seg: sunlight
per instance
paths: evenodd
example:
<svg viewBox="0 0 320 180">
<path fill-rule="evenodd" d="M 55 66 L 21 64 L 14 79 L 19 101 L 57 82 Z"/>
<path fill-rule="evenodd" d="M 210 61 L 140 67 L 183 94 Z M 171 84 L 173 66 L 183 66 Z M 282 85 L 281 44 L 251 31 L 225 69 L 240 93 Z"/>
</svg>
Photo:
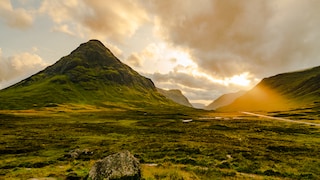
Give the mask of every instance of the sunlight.
<svg viewBox="0 0 320 180">
<path fill-rule="evenodd" d="M 139 53 L 137 53 L 137 57 L 140 59 L 141 67 L 136 67 L 136 69 L 146 72 L 152 73 L 155 72 L 164 73 L 168 73 L 172 71 L 175 71 L 175 69 L 180 69 L 178 70 L 186 69 L 183 71 L 186 71 L 191 68 L 193 69 L 198 67 L 196 65 L 190 56 L 190 54 L 186 51 L 184 49 L 172 47 L 164 42 L 156 42 L 158 43 L 154 43 L 150 44 L 143 50 Z"/>
<path fill-rule="evenodd" d="M 186 50 L 179 48 L 175 48 L 163 42 L 155 43 L 149 45 L 145 50 L 138 54 L 139 58 L 141 58 L 143 63 L 142 67 L 148 67 L 143 71 L 149 71 L 149 73 L 156 72 L 166 74 L 171 72 L 178 73 L 185 73 L 199 79 L 207 80 L 212 83 L 227 86 L 233 85 L 242 87 L 243 88 L 248 88 L 252 83 L 252 79 L 251 81 L 252 75 L 248 72 L 238 73 L 232 76 L 226 77 L 217 77 L 202 71 L 194 61 L 191 56 Z"/>
<path fill-rule="evenodd" d="M 226 80 L 229 82 L 229 83 L 242 86 L 247 86 L 252 82 L 247 78 L 249 77 L 249 73 L 248 72 L 244 72 L 244 73 L 238 75 L 234 75 L 234 76 Z"/>
<path fill-rule="evenodd" d="M 190 66 L 194 66 L 195 64 L 192 59 L 191 59 L 189 54 L 185 52 L 181 51 L 175 51 L 174 53 L 173 51 L 173 56 L 176 58 L 177 62 L 177 64 L 179 64 L 185 67 Z"/>
</svg>

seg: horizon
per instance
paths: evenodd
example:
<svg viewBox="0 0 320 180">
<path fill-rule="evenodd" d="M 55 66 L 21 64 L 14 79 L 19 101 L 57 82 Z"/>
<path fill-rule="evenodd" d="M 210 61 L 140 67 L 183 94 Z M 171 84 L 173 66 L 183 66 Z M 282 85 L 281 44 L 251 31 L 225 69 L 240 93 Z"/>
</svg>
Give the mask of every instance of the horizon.
<svg viewBox="0 0 320 180">
<path fill-rule="evenodd" d="M 320 44 L 320 13 L 318 9 L 320 2 L 314 1 L 303 2 L 299 1 L 248 1 L 244 2 L 207 0 L 194 6 L 194 1 L 153 1 L 145 2 L 140 0 L 115 2 L 111 1 L 74 1 L 70 2 L 60 1 L 24 1 L 20 0 L 14 1 L 7 0 L 0 3 L 0 26 L 2 30 L 0 46 L 0 90 L 28 77 L 51 65 L 83 43 L 91 39 L 98 39 L 108 48 L 124 63 L 130 66 L 142 75 L 151 79 L 157 87 L 165 89 L 180 89 L 193 105 L 199 103 L 207 105 L 221 95 L 238 91 L 251 89 L 263 78 L 286 72 L 298 71 L 319 66 L 319 54 L 317 48 Z"/>
</svg>

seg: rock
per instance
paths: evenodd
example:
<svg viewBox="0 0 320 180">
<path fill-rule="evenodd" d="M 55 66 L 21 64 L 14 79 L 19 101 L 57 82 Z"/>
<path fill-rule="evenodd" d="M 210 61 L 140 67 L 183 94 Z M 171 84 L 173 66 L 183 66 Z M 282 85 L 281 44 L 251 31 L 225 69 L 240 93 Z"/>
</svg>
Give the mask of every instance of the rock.
<svg viewBox="0 0 320 180">
<path fill-rule="evenodd" d="M 94 164 L 89 173 L 89 179 L 96 180 L 129 180 L 140 180 L 141 178 L 141 169 L 139 161 L 128 151 L 123 151 L 118 153 L 110 155 L 105 158 L 101 160 L 99 160 Z"/>
<path fill-rule="evenodd" d="M 83 156 L 88 155 L 92 155 L 93 153 L 94 152 L 87 150 L 89 149 L 82 149 L 84 150 L 79 149 L 75 149 L 69 152 L 70 153 L 65 154 L 65 157 L 75 159 L 79 159 L 81 155 L 82 156 L 83 154 Z"/>
</svg>

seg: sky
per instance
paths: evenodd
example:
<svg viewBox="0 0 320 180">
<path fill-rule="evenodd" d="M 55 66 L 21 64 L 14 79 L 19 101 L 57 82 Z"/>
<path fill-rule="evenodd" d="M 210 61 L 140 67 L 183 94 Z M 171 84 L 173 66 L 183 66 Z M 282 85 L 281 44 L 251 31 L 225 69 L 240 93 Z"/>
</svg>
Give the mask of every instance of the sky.
<svg viewBox="0 0 320 180">
<path fill-rule="evenodd" d="M 180 89 L 190 102 L 196 104 L 208 104 L 222 94 L 251 89 L 263 78 L 286 72 L 300 70 L 320 65 L 320 0 L 314 0 L 172 0 L 53 0 L 0 0 L 0 89 L 4 88 L 32 75 L 57 61 L 62 57 L 67 55 L 81 44 L 91 39 L 97 39 L 104 43 L 121 61 L 127 64 L 144 76 L 152 79 L 156 86 L 165 89 Z"/>
</svg>

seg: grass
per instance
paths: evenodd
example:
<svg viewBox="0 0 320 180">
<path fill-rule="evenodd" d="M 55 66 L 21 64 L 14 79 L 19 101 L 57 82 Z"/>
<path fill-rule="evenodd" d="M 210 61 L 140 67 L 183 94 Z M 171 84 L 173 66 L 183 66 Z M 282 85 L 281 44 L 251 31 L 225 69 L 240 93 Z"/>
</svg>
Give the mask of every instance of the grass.
<svg viewBox="0 0 320 180">
<path fill-rule="evenodd" d="M 272 116 L 286 118 L 299 121 L 316 123 L 320 123 L 320 103 L 318 102 L 314 102 L 314 103 L 307 105 L 309 106 L 292 109 L 285 111 L 276 111 L 268 112 L 268 114 Z"/>
<path fill-rule="evenodd" d="M 298 124 L 268 120 L 232 113 L 218 113 L 203 111 L 193 111 L 161 109 L 131 109 L 127 110 L 121 109 L 94 108 L 90 106 L 60 106 L 38 110 L 0 111 L 0 179 L 25 179 L 37 177 L 49 177 L 60 179 L 75 176 L 84 178 L 95 161 L 113 153 L 126 149 L 135 155 L 142 164 L 143 178 L 147 180 L 156 179 L 253 179 L 320 179 L 320 128 Z M 89 149 L 94 154 L 85 155 L 75 159 L 65 156 L 74 149 Z M 181 120 L 191 118 L 195 121 L 189 123 L 182 123 Z M 201 118 L 204 117 L 218 117 L 226 117 L 222 119 Z M 149 164 L 158 164 L 155 167 Z M 233 121 L 231 117 L 237 117 Z"/>
</svg>

